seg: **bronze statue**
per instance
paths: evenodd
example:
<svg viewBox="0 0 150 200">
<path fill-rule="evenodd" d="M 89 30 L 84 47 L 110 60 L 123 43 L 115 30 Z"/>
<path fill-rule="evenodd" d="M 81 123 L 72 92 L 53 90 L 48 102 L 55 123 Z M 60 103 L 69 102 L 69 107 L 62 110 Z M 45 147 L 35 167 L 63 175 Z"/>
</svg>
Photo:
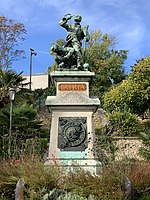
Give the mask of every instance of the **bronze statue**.
<svg viewBox="0 0 150 200">
<path fill-rule="evenodd" d="M 74 16 L 74 18 L 75 23 L 73 24 L 68 23 L 68 22 L 73 16 L 74 15 L 69 14 L 65 14 L 67 15 L 64 15 L 59 23 L 59 25 L 66 29 L 68 33 L 67 34 L 66 38 L 66 42 L 64 46 L 62 47 L 57 45 L 53 45 L 51 49 L 52 54 L 54 54 L 55 58 L 55 60 L 58 66 L 58 70 L 62 69 L 79 70 L 87 70 L 88 65 L 86 64 L 82 66 L 81 59 L 82 61 L 82 40 L 85 39 L 85 42 L 88 42 L 90 38 L 90 36 L 88 32 L 88 26 L 81 26 L 80 23 L 82 21 L 82 17 L 78 14 Z"/>
<path fill-rule="evenodd" d="M 57 64 L 57 70 L 61 70 L 65 69 L 67 70 L 71 70 L 71 66 L 72 68 L 74 67 L 75 69 L 76 63 L 76 58 L 74 52 L 76 51 L 71 47 L 63 47 L 57 44 L 54 44 L 51 48 L 51 54 L 54 55 L 56 64 Z"/>
</svg>

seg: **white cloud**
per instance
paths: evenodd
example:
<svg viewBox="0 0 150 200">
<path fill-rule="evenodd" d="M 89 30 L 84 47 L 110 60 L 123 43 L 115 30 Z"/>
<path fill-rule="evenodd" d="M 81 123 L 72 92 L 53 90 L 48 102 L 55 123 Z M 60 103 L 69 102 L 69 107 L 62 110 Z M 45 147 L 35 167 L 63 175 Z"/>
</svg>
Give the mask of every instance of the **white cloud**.
<svg viewBox="0 0 150 200">
<path fill-rule="evenodd" d="M 130 1 L 131 0 L 121 0 L 123 1 L 119 0 L 101 0 L 101 4 L 102 3 L 106 5 L 115 7 L 120 8 L 121 8 L 127 5 Z M 98 0 L 96 1 L 99 2 Z"/>
<path fill-rule="evenodd" d="M 58 15 L 66 14 L 66 11 L 75 11 L 76 7 L 77 7 L 81 4 L 79 4 L 81 0 L 64 0 L 66 1 L 58 0 L 35 0 L 35 2 L 44 8 L 45 8 L 49 7 L 54 9 L 53 12 L 57 12 L 57 16 Z"/>
<path fill-rule="evenodd" d="M 0 0 L 0 14 L 3 14 L 7 17 L 18 21 L 24 23 L 26 27 L 31 33 L 36 34 L 38 33 L 42 38 L 43 33 L 54 34 L 47 39 L 52 41 L 56 39 L 55 33 L 61 37 L 65 32 L 59 27 L 58 23 L 62 16 L 68 13 L 75 14 L 79 13 L 83 18 L 82 24 L 85 25 L 85 24 L 89 25 L 89 30 L 92 31 L 97 29 L 101 29 L 103 33 L 107 33 L 111 34 L 116 35 L 119 43 L 119 47 L 123 49 L 128 49 L 132 52 L 133 56 L 140 55 L 144 44 L 143 40 L 150 41 L 150 27 L 149 22 L 150 12 L 149 14 L 150 2 L 147 0 L 142 0 L 141 3 L 137 0 L 92 0 L 94 1 L 88 0 Z M 31 35 L 27 36 L 31 38 Z M 148 47 L 148 41 L 147 43 L 147 49 Z"/>
<path fill-rule="evenodd" d="M 5 0 L 0 3 L 0 6 L 1 14 L 3 14 L 10 18 L 19 20 L 24 21 L 26 22 L 31 15 L 32 15 L 33 11 L 32 5 L 31 1 L 27 0 L 26 1 L 20 0 Z"/>
</svg>

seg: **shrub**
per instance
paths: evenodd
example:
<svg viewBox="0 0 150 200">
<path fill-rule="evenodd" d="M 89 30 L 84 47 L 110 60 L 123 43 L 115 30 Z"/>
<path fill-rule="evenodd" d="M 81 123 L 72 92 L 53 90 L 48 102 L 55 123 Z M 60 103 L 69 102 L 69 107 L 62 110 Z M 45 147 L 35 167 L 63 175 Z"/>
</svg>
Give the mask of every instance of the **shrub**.
<svg viewBox="0 0 150 200">
<path fill-rule="evenodd" d="M 91 195 L 95 197 L 95 199 L 101 200 L 116 199 L 121 200 L 123 197 L 123 193 L 122 193 L 120 185 L 121 185 L 121 181 L 122 177 L 120 173 L 115 172 L 115 170 L 113 169 L 106 169 L 108 170 L 104 170 L 102 175 L 100 176 L 94 176 L 92 175 L 88 172 L 81 170 L 75 173 L 70 172 L 70 173 L 65 182 L 65 189 L 70 191 L 80 196 L 87 197 L 88 197 Z"/>
<path fill-rule="evenodd" d="M 79 196 L 79 195 L 74 194 L 70 193 L 68 193 L 64 196 L 60 196 L 57 200 L 95 200 L 95 198 L 90 195 L 88 198 Z"/>
<path fill-rule="evenodd" d="M 144 146 L 140 148 L 140 154 L 148 161 L 150 161 L 150 119 L 145 119 L 147 120 L 142 120 L 141 122 L 143 130 L 140 132 L 139 136 L 142 141 L 144 145 Z"/>
<path fill-rule="evenodd" d="M 104 136 L 100 135 L 102 136 L 97 136 L 95 148 L 96 148 L 97 158 L 98 156 L 99 161 L 103 163 L 103 164 L 107 164 L 115 160 L 115 153 L 117 150 L 118 149 L 115 142 L 111 136 L 103 135 Z"/>
<path fill-rule="evenodd" d="M 148 200 L 149 195 L 150 181 L 150 162 L 123 162 L 119 161 L 111 164 L 111 165 L 103 167 L 102 172 L 99 176 L 93 175 L 89 172 L 85 171 L 80 168 L 73 172 L 64 173 L 60 167 L 56 166 L 50 166 L 44 167 L 43 162 L 33 155 L 32 157 L 21 158 L 20 160 L 2 161 L 0 165 L 0 195 L 2 199 L 14 199 L 14 191 L 17 183 L 20 178 L 24 178 L 26 185 L 25 198 L 35 200 L 41 200 L 45 194 L 50 194 L 55 196 L 57 200 L 64 200 L 68 198 L 68 200 L 109 200 L 107 199 L 116 200 L 122 200 L 126 199 L 124 191 L 122 191 L 122 183 L 125 177 L 127 177 L 132 181 L 133 186 L 137 193 L 135 199 L 140 200 Z M 54 195 L 55 191 L 57 191 L 57 195 Z"/>
<path fill-rule="evenodd" d="M 140 124 L 138 120 L 137 115 L 130 113 L 130 111 L 123 111 L 115 110 L 110 113 L 109 115 L 109 119 L 110 125 L 113 129 L 112 131 L 118 135 L 116 136 L 137 136 L 140 131 Z"/>
<path fill-rule="evenodd" d="M 13 157 L 19 157 L 21 153 L 22 154 L 30 155 L 35 154 L 40 156 L 43 157 L 46 152 L 48 140 L 47 138 L 43 138 L 37 137 L 29 139 L 23 140 L 17 140 L 19 139 L 15 137 L 15 134 L 13 134 L 13 139 L 11 143 L 11 155 L 15 156 Z M 0 139 L 0 156 L 4 158 L 4 159 L 8 158 L 8 137 L 2 137 L 2 139 Z"/>
<path fill-rule="evenodd" d="M 150 162 L 135 162 L 131 164 L 131 171 L 130 178 L 138 194 L 138 196 L 148 196 L 148 195 L 150 191 Z"/>
<path fill-rule="evenodd" d="M 13 198 L 14 194 L 14 190 L 16 186 L 17 181 L 21 178 L 23 178 L 24 179 L 27 186 L 27 188 L 26 192 L 28 196 L 36 196 L 36 192 L 39 196 L 40 191 L 42 191 L 44 187 L 45 189 L 44 193 L 46 190 L 50 190 L 56 187 L 58 187 L 58 182 L 60 178 L 60 169 L 56 166 L 51 166 L 45 167 L 43 163 L 37 157 L 33 156 L 31 157 L 21 158 L 21 160 L 12 160 L 8 162 L 5 161 L 1 162 L 0 171 L 0 181 L 1 179 L 0 186 L 0 195 L 6 197 Z"/>
<path fill-rule="evenodd" d="M 44 194 L 43 200 L 95 200 L 95 198 L 90 195 L 88 198 L 79 196 L 79 195 L 71 193 L 72 192 L 67 193 L 66 191 L 55 188 L 56 189 L 54 189 L 45 195 Z"/>
</svg>

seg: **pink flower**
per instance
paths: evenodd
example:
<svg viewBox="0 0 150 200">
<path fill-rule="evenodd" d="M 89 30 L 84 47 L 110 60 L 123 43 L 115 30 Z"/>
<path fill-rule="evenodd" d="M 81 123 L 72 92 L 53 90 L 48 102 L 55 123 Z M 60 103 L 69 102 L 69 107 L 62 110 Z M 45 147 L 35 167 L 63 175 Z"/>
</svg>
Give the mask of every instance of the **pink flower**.
<svg viewBox="0 0 150 200">
<path fill-rule="evenodd" d="M 20 163 L 20 160 L 16 160 L 13 162 L 17 163 Z"/>
</svg>

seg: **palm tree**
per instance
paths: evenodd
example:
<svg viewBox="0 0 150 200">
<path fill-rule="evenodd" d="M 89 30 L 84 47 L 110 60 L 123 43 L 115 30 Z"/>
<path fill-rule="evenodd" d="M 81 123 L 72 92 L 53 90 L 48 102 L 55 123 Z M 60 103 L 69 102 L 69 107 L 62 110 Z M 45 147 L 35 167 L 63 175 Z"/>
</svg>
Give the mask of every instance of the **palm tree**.
<svg viewBox="0 0 150 200">
<path fill-rule="evenodd" d="M 16 105 L 13 106 L 13 111 L 12 136 L 11 155 L 15 153 L 15 152 L 19 153 L 20 150 L 24 150 L 25 145 L 27 140 L 29 139 L 46 138 L 48 134 L 46 130 L 42 128 L 42 123 L 41 121 L 37 119 L 37 113 L 33 106 L 26 103 L 22 104 Z M 9 106 L 5 106 L 4 108 L 0 109 L 0 155 L 7 155 L 8 144 L 9 132 Z"/>
<path fill-rule="evenodd" d="M 34 106 L 25 103 L 21 105 L 15 105 L 13 109 L 13 117 L 12 132 L 18 132 L 18 135 L 19 139 L 22 138 L 28 138 L 33 137 L 34 134 L 36 137 L 37 132 L 38 132 L 42 125 L 41 121 L 40 121 L 36 119 L 37 115 L 36 110 L 32 107 Z M 9 108 L 8 106 L 0 110 L 0 130 L 4 129 L 3 130 L 3 133 L 6 134 L 8 133 L 9 127 Z M 2 132 L 1 130 L 0 132 Z"/>
<path fill-rule="evenodd" d="M 18 88 L 22 87 L 24 85 L 23 82 L 26 79 L 22 77 L 22 73 L 24 72 L 20 72 L 18 75 L 14 70 L 8 70 L 6 71 L 2 69 L 0 69 L 0 108 L 5 107 L 3 106 L 9 102 L 9 97 L 8 99 L 9 93 L 9 88 L 13 87 Z"/>
</svg>

